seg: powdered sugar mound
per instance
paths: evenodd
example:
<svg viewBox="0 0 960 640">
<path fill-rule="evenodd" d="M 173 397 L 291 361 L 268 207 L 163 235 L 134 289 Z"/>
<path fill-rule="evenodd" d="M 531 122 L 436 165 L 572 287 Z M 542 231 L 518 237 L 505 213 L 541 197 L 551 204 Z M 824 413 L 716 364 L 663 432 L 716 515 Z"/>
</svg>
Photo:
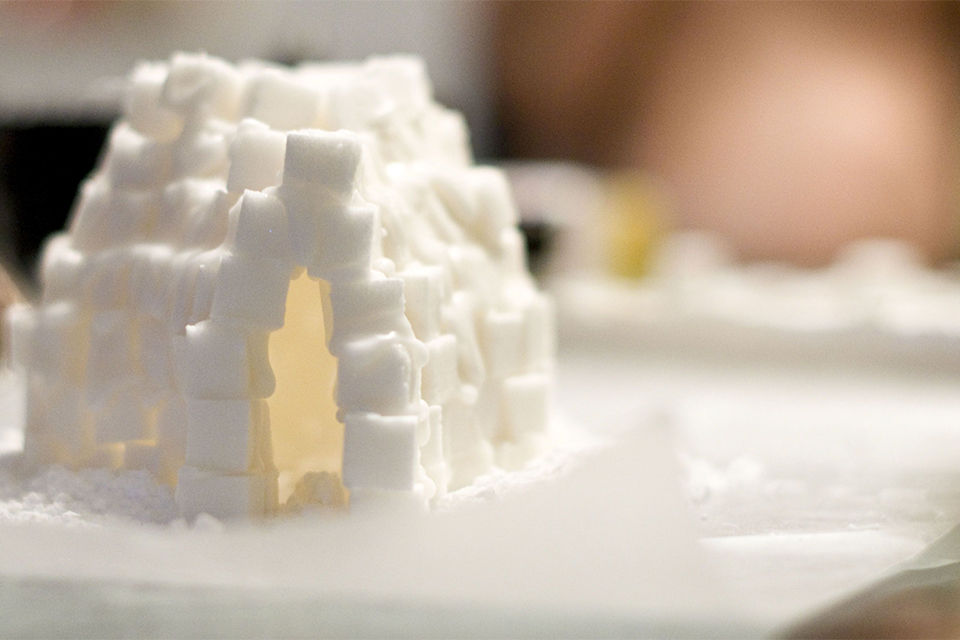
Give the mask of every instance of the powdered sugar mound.
<svg viewBox="0 0 960 640">
<path fill-rule="evenodd" d="M 0 524 L 28 522 L 45 522 L 75 526 L 98 526 L 119 521 L 179 526 L 186 526 L 179 514 L 170 488 L 157 483 L 147 471 L 115 471 L 94 468 L 75 471 L 57 465 L 45 467 L 28 474 L 21 467 L 24 382 L 21 375 L 8 370 L 0 370 Z M 433 505 L 436 510 L 449 510 L 465 504 L 488 501 L 503 495 L 564 474 L 583 460 L 584 454 L 597 450 L 610 443 L 576 425 L 568 424 L 555 414 L 554 446 L 519 470 L 511 471 L 499 470 L 479 478 L 469 486 L 441 497 Z M 189 526 L 196 530 L 219 530 L 223 524 L 204 513 Z"/>
<path fill-rule="evenodd" d="M 764 467 L 759 461 L 743 455 L 726 464 L 716 463 L 707 459 L 681 453 L 680 460 L 685 473 L 687 494 L 691 502 L 696 505 L 702 505 L 719 496 L 724 496 L 735 491 L 751 491 L 761 486 L 764 479 Z"/>
<path fill-rule="evenodd" d="M 0 371 L 0 523 L 45 522 L 78 526 L 97 526 L 120 520 L 142 523 L 165 524 L 172 522 L 178 515 L 171 489 L 159 484 L 145 471 L 128 471 L 116 472 L 105 469 L 88 469 L 73 471 L 60 466 L 43 467 L 29 472 L 22 468 L 22 438 L 24 382 L 22 375 L 5 369 Z"/>
<path fill-rule="evenodd" d="M 20 455 L 12 454 L 0 458 L 0 523 L 39 522 L 77 526 L 98 526 L 120 521 L 178 526 L 182 525 L 172 492 L 168 487 L 158 484 L 147 471 L 113 471 L 105 469 L 83 469 L 75 471 L 56 465 L 43 468 L 31 476 L 20 472 Z M 438 511 L 452 510 L 466 504 L 490 501 L 504 495 L 565 474 L 581 461 L 585 453 L 602 449 L 605 440 L 568 430 L 561 443 L 519 470 L 511 471 L 500 470 L 481 477 L 469 486 L 443 496 L 433 506 Z M 191 526 L 199 530 L 222 529 L 223 524 L 203 513 Z"/>
<path fill-rule="evenodd" d="M 99 526 L 120 520 L 165 525 L 181 523 L 171 489 L 158 484 L 147 471 L 113 471 L 105 469 L 83 469 L 75 471 L 56 465 L 44 468 L 30 477 L 19 472 L 19 455 L 9 455 L 0 459 L 0 523 L 39 522 L 78 526 Z M 520 470 L 495 472 L 479 478 L 470 486 L 443 496 L 433 505 L 439 511 L 451 510 L 469 503 L 485 502 L 568 472 L 586 451 L 602 448 L 599 440 L 578 439 L 555 447 Z M 203 513 L 193 524 L 193 528 L 203 530 L 223 528 L 221 523 Z"/>
<path fill-rule="evenodd" d="M 554 445 L 520 469 L 510 471 L 499 469 L 477 478 L 469 485 L 439 498 L 433 504 L 434 509 L 441 511 L 451 510 L 466 504 L 495 500 L 509 493 L 527 488 L 535 484 L 564 475 L 574 468 L 592 453 L 597 452 L 610 445 L 609 441 L 568 424 L 555 425 Z"/>
<path fill-rule="evenodd" d="M 30 476 L 19 473 L 19 456 L 6 456 L 0 460 L 0 522 L 46 522 L 75 525 L 98 525 L 121 519 L 141 523 L 168 524 L 178 516 L 171 489 L 156 483 L 147 471 L 132 471 L 114 472 L 104 469 L 87 469 L 73 472 L 60 466 L 47 467 Z"/>
</svg>

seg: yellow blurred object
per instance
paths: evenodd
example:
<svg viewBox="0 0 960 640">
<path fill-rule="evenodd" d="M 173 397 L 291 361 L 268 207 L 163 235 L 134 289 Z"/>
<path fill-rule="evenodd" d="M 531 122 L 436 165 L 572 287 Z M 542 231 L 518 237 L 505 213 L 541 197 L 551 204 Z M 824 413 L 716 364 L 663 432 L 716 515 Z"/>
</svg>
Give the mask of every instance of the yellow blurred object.
<svg viewBox="0 0 960 640">
<path fill-rule="evenodd" d="M 637 172 L 621 172 L 611 176 L 606 182 L 600 213 L 603 226 L 603 245 L 605 249 L 605 261 L 610 274 L 628 278 L 640 278 L 647 274 L 655 248 L 665 233 L 667 208 L 661 192 L 644 174 Z"/>
</svg>

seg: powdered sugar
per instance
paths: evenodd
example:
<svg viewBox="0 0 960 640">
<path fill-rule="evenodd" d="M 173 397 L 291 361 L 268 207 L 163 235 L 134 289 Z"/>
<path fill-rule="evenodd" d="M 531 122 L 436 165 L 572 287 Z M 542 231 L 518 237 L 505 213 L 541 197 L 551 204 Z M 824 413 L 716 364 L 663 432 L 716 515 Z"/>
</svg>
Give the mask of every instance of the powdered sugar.
<svg viewBox="0 0 960 640">
<path fill-rule="evenodd" d="M 101 526 L 123 521 L 129 524 L 182 525 L 171 489 L 155 481 L 149 472 L 141 470 L 112 471 L 104 468 L 72 470 L 56 464 L 28 470 L 23 467 L 22 451 L 23 381 L 21 376 L 9 371 L 0 372 L 0 525 L 9 523 L 38 522 L 72 526 Z M 463 505 L 489 501 L 544 480 L 564 474 L 574 466 L 585 451 L 599 448 L 603 441 L 567 425 L 557 425 L 557 446 L 520 469 L 513 471 L 499 471 L 481 477 L 472 485 L 443 496 L 433 505 L 438 510 L 451 510 Z M 191 524 L 196 529 L 219 529 L 223 525 L 204 513 Z"/>
<path fill-rule="evenodd" d="M 5 370 L 0 372 L 0 523 L 44 522 L 74 526 L 99 526 L 118 520 L 158 524 L 170 524 L 177 516 L 171 489 L 155 482 L 146 471 L 113 472 L 106 469 L 89 469 L 73 471 L 58 465 L 25 470 L 22 458 L 24 381 L 21 375 Z"/>
<path fill-rule="evenodd" d="M 60 466 L 47 467 L 34 474 L 25 473 L 19 468 L 21 460 L 17 454 L 9 454 L 0 460 L 0 522 L 47 522 L 71 525 L 102 525 L 116 519 L 130 520 L 142 523 L 166 524 L 178 517 L 171 490 L 155 482 L 146 471 L 132 471 L 114 472 L 104 469 L 89 469 L 72 471 Z"/>
</svg>

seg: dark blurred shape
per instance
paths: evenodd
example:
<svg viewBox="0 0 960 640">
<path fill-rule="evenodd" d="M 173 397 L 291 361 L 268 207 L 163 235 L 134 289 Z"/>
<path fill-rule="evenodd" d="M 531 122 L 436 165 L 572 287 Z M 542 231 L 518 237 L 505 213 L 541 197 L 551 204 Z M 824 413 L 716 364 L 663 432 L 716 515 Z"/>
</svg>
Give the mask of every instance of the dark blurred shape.
<svg viewBox="0 0 960 640">
<path fill-rule="evenodd" d="M 543 219 L 535 212 L 523 212 L 524 219 L 520 223 L 520 229 L 524 236 L 526 245 L 529 269 L 537 276 L 541 273 L 549 255 L 557 233 L 556 226 Z"/>
<path fill-rule="evenodd" d="M 638 168 L 661 180 L 670 192 L 679 227 L 713 230 L 728 239 L 744 258 L 788 260 L 804 264 L 828 263 L 845 244 L 864 237 L 894 237 L 916 244 L 930 261 L 955 257 L 959 243 L 960 107 L 960 3 L 663 3 L 593 2 L 494 3 L 497 98 L 505 153 L 512 158 L 568 159 L 610 169 Z"/>
<path fill-rule="evenodd" d="M 785 632 L 782 637 L 799 639 L 946 638 L 960 638 L 960 563 L 953 563 L 930 569 L 905 571 L 848 600 L 844 601 L 813 617 L 796 625 Z"/>
<path fill-rule="evenodd" d="M 34 277 L 35 265 L 40 247 L 48 235 L 63 228 L 81 182 L 94 168 L 108 129 L 108 124 L 103 122 L 57 123 L 45 122 L 41 124 L 4 123 L 0 128 L 0 193 L 4 194 L 5 205 L 8 209 L 9 229 L 4 231 L 8 243 L 12 245 L 12 267 L 28 278 Z"/>
</svg>

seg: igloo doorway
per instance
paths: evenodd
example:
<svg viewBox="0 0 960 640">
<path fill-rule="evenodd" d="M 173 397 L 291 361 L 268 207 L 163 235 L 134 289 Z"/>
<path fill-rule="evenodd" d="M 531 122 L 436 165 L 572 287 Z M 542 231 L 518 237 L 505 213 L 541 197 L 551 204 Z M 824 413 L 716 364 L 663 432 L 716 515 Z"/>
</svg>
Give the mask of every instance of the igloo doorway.
<svg viewBox="0 0 960 640">
<path fill-rule="evenodd" d="M 323 314 L 330 313 L 329 304 L 330 284 L 323 280 L 310 278 L 305 271 L 290 281 L 283 327 L 269 335 L 269 358 L 276 382 L 274 393 L 266 399 L 270 418 L 270 439 L 273 461 L 278 473 L 278 501 L 282 506 L 292 498 L 295 504 L 312 501 L 340 504 L 343 497 L 342 483 L 343 425 L 337 418 L 337 407 L 334 399 L 337 361 L 327 348 L 327 329 Z M 297 495 L 293 495 L 299 484 Z"/>
</svg>

